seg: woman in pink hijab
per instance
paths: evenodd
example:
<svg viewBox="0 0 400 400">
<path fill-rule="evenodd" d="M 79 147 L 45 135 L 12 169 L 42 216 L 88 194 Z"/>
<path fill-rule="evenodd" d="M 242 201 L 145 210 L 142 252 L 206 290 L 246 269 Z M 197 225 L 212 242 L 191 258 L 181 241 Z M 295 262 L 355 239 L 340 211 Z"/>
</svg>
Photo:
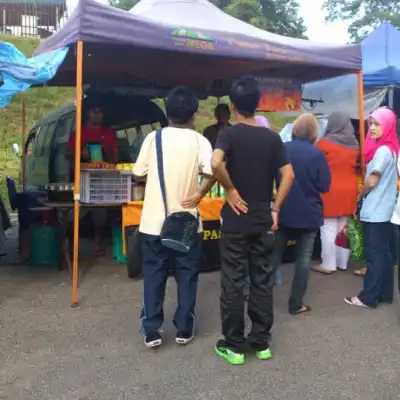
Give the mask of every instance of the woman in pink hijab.
<svg viewBox="0 0 400 400">
<path fill-rule="evenodd" d="M 360 219 L 363 229 L 366 273 L 364 277 L 363 288 L 358 296 L 344 298 L 345 302 L 350 305 L 375 308 L 381 303 L 393 303 L 394 265 L 390 243 L 393 233 L 393 228 L 390 221 L 396 204 L 398 174 L 396 165 L 399 152 L 399 144 L 397 136 L 397 119 L 395 115 L 390 109 L 382 107 L 372 113 L 368 120 L 369 130 L 365 143 L 364 155 L 366 163 L 366 173 L 364 185 L 360 192 L 359 199 L 362 203 L 360 214 Z"/>
</svg>

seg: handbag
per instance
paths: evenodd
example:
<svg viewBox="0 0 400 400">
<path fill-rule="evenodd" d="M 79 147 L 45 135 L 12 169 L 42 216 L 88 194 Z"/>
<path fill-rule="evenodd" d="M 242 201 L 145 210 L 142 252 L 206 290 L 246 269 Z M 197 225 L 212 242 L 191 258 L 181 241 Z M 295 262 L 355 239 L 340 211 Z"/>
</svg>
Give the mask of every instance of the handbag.
<svg viewBox="0 0 400 400">
<path fill-rule="evenodd" d="M 336 236 L 335 241 L 335 245 L 338 247 L 346 249 L 349 249 L 350 247 L 348 235 L 348 228 L 346 225 Z"/>
<path fill-rule="evenodd" d="M 194 241 L 199 225 L 199 214 L 197 211 L 197 218 L 189 212 L 185 211 L 174 212 L 168 215 L 168 211 L 164 175 L 163 161 L 162 140 L 162 129 L 157 129 L 155 138 L 156 146 L 157 162 L 159 179 L 162 196 L 165 212 L 165 220 L 162 227 L 160 235 L 161 244 L 165 247 L 172 249 L 179 252 L 188 253 Z"/>
</svg>

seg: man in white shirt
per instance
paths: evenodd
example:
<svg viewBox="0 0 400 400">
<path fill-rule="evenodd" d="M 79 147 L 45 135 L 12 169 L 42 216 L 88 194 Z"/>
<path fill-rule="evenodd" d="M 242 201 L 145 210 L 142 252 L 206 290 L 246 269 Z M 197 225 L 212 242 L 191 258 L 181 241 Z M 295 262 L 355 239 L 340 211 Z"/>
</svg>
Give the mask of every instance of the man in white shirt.
<svg viewBox="0 0 400 400">
<path fill-rule="evenodd" d="M 202 224 L 200 218 L 198 232 L 189 253 L 182 253 L 163 247 L 159 236 L 165 220 L 165 211 L 159 179 L 155 138 L 157 132 L 152 132 L 145 138 L 133 171 L 137 179 L 146 179 L 145 198 L 139 230 L 142 236 L 144 292 L 140 326 L 146 346 L 150 348 L 161 346 L 162 340 L 159 331 L 163 323 L 163 306 L 166 284 L 171 262 L 173 260 L 178 293 L 178 304 L 173 323 L 177 329 L 176 344 L 187 344 L 193 339 L 195 331 L 195 307 L 198 277 L 202 256 Z M 197 97 L 189 88 L 182 86 L 171 90 L 166 101 L 166 110 L 170 125 L 161 132 L 162 144 L 164 176 L 168 214 L 181 211 L 188 211 L 197 216 L 196 207 L 215 182 L 210 165 L 212 149 L 208 140 L 193 130 L 194 120 L 199 104 Z M 202 186 L 198 187 L 199 174 L 203 175 Z"/>
</svg>

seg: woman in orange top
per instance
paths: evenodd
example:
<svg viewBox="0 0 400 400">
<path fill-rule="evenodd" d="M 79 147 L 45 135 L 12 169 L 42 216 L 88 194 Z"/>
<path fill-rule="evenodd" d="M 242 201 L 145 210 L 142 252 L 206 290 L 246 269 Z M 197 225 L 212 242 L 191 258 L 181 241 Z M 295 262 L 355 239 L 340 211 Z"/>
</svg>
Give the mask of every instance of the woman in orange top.
<svg viewBox="0 0 400 400">
<path fill-rule="evenodd" d="M 324 137 L 316 145 L 324 152 L 329 164 L 331 175 L 331 184 L 329 192 L 321 195 L 323 203 L 323 208 L 324 224 L 321 228 L 321 237 L 322 251 L 321 255 L 322 261 L 321 265 L 312 269 L 325 274 L 331 274 L 338 270 L 346 270 L 350 254 L 350 251 L 336 246 L 335 241 L 337 235 L 347 223 L 349 216 L 353 215 L 356 209 L 357 201 L 357 181 L 356 168 L 359 155 L 359 144 L 355 136 L 355 132 L 350 119 L 345 113 L 339 112 L 335 112 L 330 115 Z"/>
</svg>

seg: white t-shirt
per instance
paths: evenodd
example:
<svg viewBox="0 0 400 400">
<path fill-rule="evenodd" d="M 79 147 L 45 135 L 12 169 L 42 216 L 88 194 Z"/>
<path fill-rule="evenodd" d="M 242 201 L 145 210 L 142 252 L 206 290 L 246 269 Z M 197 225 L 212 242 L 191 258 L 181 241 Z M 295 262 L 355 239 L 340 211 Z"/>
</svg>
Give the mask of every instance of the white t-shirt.
<svg viewBox="0 0 400 400">
<path fill-rule="evenodd" d="M 168 213 L 183 211 L 188 211 L 197 216 L 197 211 L 185 209 L 181 206 L 181 202 L 188 196 L 195 193 L 198 188 L 198 178 L 200 173 L 212 175 L 211 164 L 212 149 L 209 141 L 200 134 L 190 129 L 167 127 L 162 130 L 163 163 Z M 155 131 L 148 135 L 144 141 L 133 170 L 134 175 L 140 177 L 147 176 L 145 195 L 139 231 L 151 235 L 160 235 L 165 218 L 164 206 L 159 181 L 155 140 Z M 201 219 L 198 232 L 202 232 Z"/>
<path fill-rule="evenodd" d="M 394 210 L 391 220 L 392 223 L 398 225 L 400 225 L 400 195 L 398 195 L 396 204 Z M 397 169 L 399 176 L 400 174 L 400 157 L 398 157 L 397 164 Z"/>
</svg>

